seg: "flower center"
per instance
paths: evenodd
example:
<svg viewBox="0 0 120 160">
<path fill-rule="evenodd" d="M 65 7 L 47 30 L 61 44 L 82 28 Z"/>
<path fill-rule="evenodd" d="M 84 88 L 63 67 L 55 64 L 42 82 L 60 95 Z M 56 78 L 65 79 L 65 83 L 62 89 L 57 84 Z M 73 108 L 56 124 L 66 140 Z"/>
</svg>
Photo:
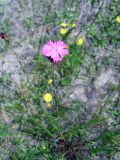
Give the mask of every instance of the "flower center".
<svg viewBox="0 0 120 160">
<path fill-rule="evenodd" d="M 57 47 L 55 46 L 53 46 L 53 49 L 56 53 L 57 51 Z"/>
</svg>

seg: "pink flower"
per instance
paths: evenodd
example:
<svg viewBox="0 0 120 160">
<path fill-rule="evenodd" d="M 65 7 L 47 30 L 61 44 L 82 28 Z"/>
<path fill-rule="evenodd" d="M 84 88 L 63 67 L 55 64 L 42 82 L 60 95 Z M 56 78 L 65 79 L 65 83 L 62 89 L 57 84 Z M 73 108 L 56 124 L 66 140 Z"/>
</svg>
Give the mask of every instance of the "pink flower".
<svg viewBox="0 0 120 160">
<path fill-rule="evenodd" d="M 67 45 L 62 41 L 55 41 L 57 42 L 52 41 L 48 41 L 43 47 L 42 50 L 42 54 L 47 57 L 50 61 L 54 62 L 58 62 L 62 60 L 64 56 L 69 54 L 69 52 L 67 48 Z"/>
</svg>

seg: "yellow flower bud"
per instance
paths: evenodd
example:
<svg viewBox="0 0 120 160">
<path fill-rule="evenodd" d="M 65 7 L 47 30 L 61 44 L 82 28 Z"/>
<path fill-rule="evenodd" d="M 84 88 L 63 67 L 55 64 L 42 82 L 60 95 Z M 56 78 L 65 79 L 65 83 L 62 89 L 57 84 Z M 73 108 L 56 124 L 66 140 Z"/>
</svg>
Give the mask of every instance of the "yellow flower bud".
<svg viewBox="0 0 120 160">
<path fill-rule="evenodd" d="M 49 79 L 48 82 L 49 85 L 52 84 L 53 80 L 51 79 Z"/>
<path fill-rule="evenodd" d="M 84 42 L 83 38 L 79 38 L 77 42 L 77 45 L 81 46 L 81 44 L 82 46 Z"/>
<path fill-rule="evenodd" d="M 48 109 L 49 107 L 49 109 L 52 108 L 52 104 L 50 103 L 46 103 Z"/>
<path fill-rule="evenodd" d="M 43 98 L 46 103 L 48 103 L 52 101 L 52 95 L 50 93 L 46 93 Z"/>
<path fill-rule="evenodd" d="M 68 26 L 68 24 L 66 23 L 61 23 L 61 27 L 65 27 L 64 28 Z"/>
<path fill-rule="evenodd" d="M 70 27 L 74 28 L 75 26 L 76 28 L 76 24 L 74 23 L 69 25 L 71 26 Z"/>
<path fill-rule="evenodd" d="M 64 35 L 67 33 L 67 29 L 62 28 L 60 31 L 61 34 Z"/>
<path fill-rule="evenodd" d="M 120 23 L 120 16 L 117 16 L 116 18 L 116 22 Z"/>
</svg>

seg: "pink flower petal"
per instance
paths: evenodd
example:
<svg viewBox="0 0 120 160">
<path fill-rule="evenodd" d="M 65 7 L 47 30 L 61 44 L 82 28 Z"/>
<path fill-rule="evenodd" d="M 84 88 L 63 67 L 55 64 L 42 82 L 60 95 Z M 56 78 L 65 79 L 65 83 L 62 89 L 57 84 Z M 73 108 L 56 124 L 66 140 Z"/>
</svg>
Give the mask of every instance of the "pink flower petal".
<svg viewBox="0 0 120 160">
<path fill-rule="evenodd" d="M 48 46 L 44 46 L 42 49 L 42 54 L 46 56 L 50 56 L 51 55 L 51 51 L 49 47 Z"/>
<path fill-rule="evenodd" d="M 61 58 L 57 52 L 53 51 L 51 55 L 51 59 L 52 58 L 54 62 L 58 62 L 61 61 Z"/>
<path fill-rule="evenodd" d="M 70 54 L 68 53 L 70 52 L 66 49 L 64 49 L 60 51 L 60 55 L 63 56 Z"/>
</svg>

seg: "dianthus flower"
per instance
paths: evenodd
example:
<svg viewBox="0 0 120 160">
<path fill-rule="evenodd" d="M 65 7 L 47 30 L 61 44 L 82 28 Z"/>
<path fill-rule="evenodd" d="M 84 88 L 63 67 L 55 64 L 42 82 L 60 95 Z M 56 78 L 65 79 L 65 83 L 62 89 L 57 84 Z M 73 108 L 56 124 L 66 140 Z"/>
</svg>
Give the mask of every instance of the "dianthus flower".
<svg viewBox="0 0 120 160">
<path fill-rule="evenodd" d="M 69 52 L 67 48 L 67 46 L 63 41 L 59 41 L 53 42 L 55 41 L 51 41 L 47 42 L 43 47 L 42 50 L 42 54 L 48 58 L 51 62 L 57 62 L 62 61 L 62 60 L 64 56 L 69 54 Z"/>
</svg>

